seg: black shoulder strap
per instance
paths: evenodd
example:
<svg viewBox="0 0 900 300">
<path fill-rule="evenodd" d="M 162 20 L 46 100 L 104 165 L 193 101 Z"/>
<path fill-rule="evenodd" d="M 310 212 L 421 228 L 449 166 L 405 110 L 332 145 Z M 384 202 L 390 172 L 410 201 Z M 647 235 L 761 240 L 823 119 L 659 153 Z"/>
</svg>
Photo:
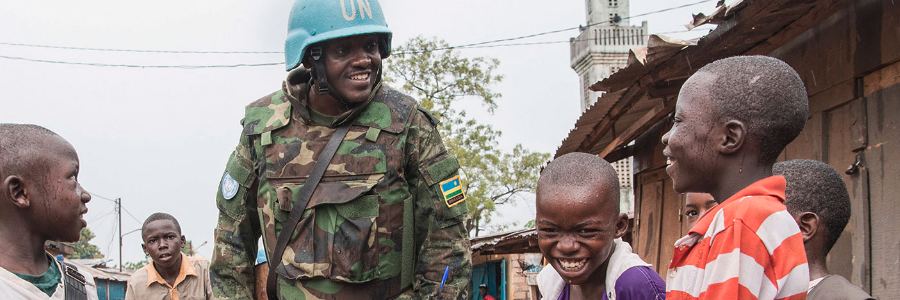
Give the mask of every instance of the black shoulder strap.
<svg viewBox="0 0 900 300">
<path fill-rule="evenodd" d="M 298 197 L 287 219 L 283 225 L 282 230 L 278 237 L 272 256 L 268 258 L 269 265 L 269 269 L 267 281 L 267 289 L 268 299 L 275 300 L 279 299 L 277 289 L 277 274 L 275 270 L 281 263 L 282 257 L 286 248 L 287 244 L 302 216 L 314 191 L 337 150 L 341 142 L 348 132 L 350 127 L 353 122 L 346 122 L 338 128 L 329 141 L 320 155 L 309 177 L 298 193 Z"/>
<path fill-rule="evenodd" d="M 61 262 L 64 272 L 63 278 L 65 283 L 65 300 L 86 300 L 87 297 L 85 277 L 80 273 L 74 265 L 65 262 Z"/>
</svg>

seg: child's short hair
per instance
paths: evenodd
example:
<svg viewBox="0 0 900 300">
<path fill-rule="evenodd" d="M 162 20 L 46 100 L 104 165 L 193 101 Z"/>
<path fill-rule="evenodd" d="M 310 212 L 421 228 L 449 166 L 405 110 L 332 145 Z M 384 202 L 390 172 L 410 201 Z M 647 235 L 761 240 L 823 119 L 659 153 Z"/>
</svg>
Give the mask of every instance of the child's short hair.
<svg viewBox="0 0 900 300">
<path fill-rule="evenodd" d="M 759 161 L 764 162 L 774 162 L 783 149 L 800 134 L 807 120 L 808 114 L 808 98 L 804 84 L 795 70 L 779 59 L 763 56 L 736 56 L 715 61 L 699 69 L 696 73 L 706 73 L 715 76 L 712 85 L 701 91 L 708 94 L 714 109 L 714 117 L 739 120 L 748 126 L 750 138 L 758 142 L 759 150 Z M 687 88 L 702 88 L 697 86 Z"/>
<path fill-rule="evenodd" d="M 613 188 L 607 189 L 609 199 L 617 199 L 610 204 L 615 206 L 612 211 L 619 213 L 619 185 L 617 173 L 611 164 L 598 156 L 586 153 L 576 152 L 566 154 L 555 159 L 548 164 L 541 173 L 538 183 L 537 188 L 540 189 L 544 186 L 549 185 L 572 187 L 582 187 L 587 188 L 596 187 L 595 184 L 600 183 Z"/>
<path fill-rule="evenodd" d="M 142 236 L 148 224 L 154 221 L 161 220 L 171 220 L 174 224 L 179 235 L 181 235 L 182 231 L 179 223 L 175 217 L 169 214 L 165 213 L 158 212 L 151 215 L 146 219 L 142 225 L 141 230 Z"/>
<path fill-rule="evenodd" d="M 773 174 L 785 176 L 787 182 L 785 204 L 789 212 L 794 215 L 805 212 L 811 212 L 823 219 L 826 230 L 826 240 L 825 249 L 827 254 L 837 241 L 848 222 L 851 215 L 851 205 L 849 195 L 844 182 L 839 174 L 830 166 L 823 162 L 812 160 L 796 159 L 778 163 L 773 166 Z"/>
<path fill-rule="evenodd" d="M 20 175 L 36 168 L 40 168 L 39 163 L 36 159 L 35 154 L 43 150 L 42 139 L 51 136 L 59 136 L 54 132 L 41 126 L 30 124 L 22 124 L 0 123 L 0 174 L 9 175 Z"/>
</svg>

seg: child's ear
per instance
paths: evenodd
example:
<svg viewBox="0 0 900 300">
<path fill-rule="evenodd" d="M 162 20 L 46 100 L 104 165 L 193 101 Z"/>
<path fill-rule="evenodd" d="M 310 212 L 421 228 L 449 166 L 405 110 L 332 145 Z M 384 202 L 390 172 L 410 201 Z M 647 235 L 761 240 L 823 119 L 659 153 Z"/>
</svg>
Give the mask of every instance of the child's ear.
<svg viewBox="0 0 900 300">
<path fill-rule="evenodd" d="M 620 238 L 626 234 L 628 229 L 628 215 L 625 213 L 620 213 L 616 221 L 616 225 L 615 238 Z"/>
<path fill-rule="evenodd" d="M 186 237 L 183 235 L 181 235 L 181 241 L 182 245 L 181 248 L 184 248 L 186 244 Z"/>
<path fill-rule="evenodd" d="M 724 123 L 724 133 L 720 148 L 722 153 L 728 154 L 732 154 L 740 150 L 747 137 L 746 125 L 742 122 L 738 120 L 730 120 Z"/>
<path fill-rule="evenodd" d="M 143 243 L 142 242 L 141 247 L 142 249 L 145 254 L 145 255 L 149 255 L 149 253 L 145 244 Z"/>
<path fill-rule="evenodd" d="M 15 206 L 21 208 L 26 208 L 30 206 L 30 199 L 28 198 L 29 194 L 26 190 L 24 181 L 21 177 L 14 175 L 6 177 L 3 181 L 2 186 L 2 192 L 7 194 L 6 195 Z"/>
<path fill-rule="evenodd" d="M 816 214 L 812 212 L 804 212 L 799 215 L 796 220 L 801 232 L 803 241 L 805 243 L 811 239 L 817 234 L 820 224 L 821 218 Z"/>
</svg>

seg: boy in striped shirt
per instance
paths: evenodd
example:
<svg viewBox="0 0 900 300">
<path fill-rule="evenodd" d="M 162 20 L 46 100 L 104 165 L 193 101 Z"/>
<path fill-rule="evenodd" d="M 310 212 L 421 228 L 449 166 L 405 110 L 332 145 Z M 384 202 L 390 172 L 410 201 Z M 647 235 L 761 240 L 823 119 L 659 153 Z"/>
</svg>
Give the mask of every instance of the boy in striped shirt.
<svg viewBox="0 0 900 300">
<path fill-rule="evenodd" d="M 808 117 L 808 98 L 802 81 L 792 68 L 778 59 L 761 56 L 742 56 L 718 60 L 701 68 L 684 83 L 677 100 L 673 127 L 662 138 L 668 163 L 667 172 L 672 179 L 675 192 L 703 192 L 711 194 L 719 204 L 701 217 L 685 237 L 677 241 L 667 280 L 667 299 L 805 299 L 809 273 L 800 230 L 784 206 L 785 179 L 781 176 L 772 176 L 772 167 L 778 155 L 802 130 Z"/>
</svg>

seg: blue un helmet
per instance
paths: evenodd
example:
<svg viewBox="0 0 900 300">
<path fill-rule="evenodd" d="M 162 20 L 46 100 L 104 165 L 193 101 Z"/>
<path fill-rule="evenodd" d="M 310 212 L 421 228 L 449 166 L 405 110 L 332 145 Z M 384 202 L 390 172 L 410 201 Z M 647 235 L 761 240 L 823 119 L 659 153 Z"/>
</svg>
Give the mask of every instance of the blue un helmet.
<svg viewBox="0 0 900 300">
<path fill-rule="evenodd" d="M 377 0 L 295 0 L 289 17 L 288 34 L 285 45 L 286 70 L 292 70 L 300 64 L 308 50 L 313 60 L 318 60 L 321 50 L 310 49 L 310 45 L 333 39 L 350 36 L 376 33 L 381 37 L 379 47 L 382 58 L 387 58 L 390 54 L 390 47 L 392 32 L 387 26 L 381 7 Z"/>
</svg>

